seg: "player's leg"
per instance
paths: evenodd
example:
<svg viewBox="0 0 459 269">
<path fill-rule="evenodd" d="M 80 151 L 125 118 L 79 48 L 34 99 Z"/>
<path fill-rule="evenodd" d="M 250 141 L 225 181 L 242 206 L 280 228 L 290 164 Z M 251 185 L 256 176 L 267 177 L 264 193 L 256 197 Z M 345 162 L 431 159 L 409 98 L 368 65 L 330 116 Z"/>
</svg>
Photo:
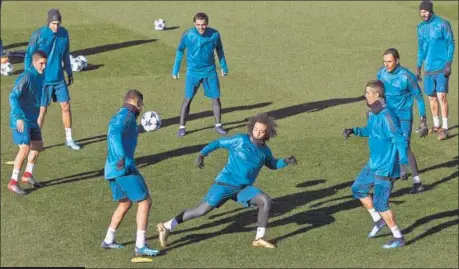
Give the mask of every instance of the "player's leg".
<svg viewBox="0 0 459 269">
<path fill-rule="evenodd" d="M 407 138 L 408 144 L 408 157 L 409 165 L 413 178 L 413 185 L 411 191 L 409 192 L 413 194 L 421 192 L 424 188 L 421 182 L 421 180 L 419 174 L 417 163 L 415 156 L 410 146 L 410 141 L 412 130 L 412 121 L 401 120 L 400 122 L 401 128 L 403 135 Z M 401 173 L 400 177 L 405 180 L 409 178 L 408 177 L 407 171 L 404 171 L 404 167 L 400 166 Z"/>
<path fill-rule="evenodd" d="M 184 136 L 186 133 L 185 124 L 186 126 L 186 120 L 190 112 L 190 109 L 191 103 L 200 85 L 202 79 L 188 72 L 187 73 L 185 79 L 185 96 L 181 106 L 180 113 L 179 129 L 176 136 L 180 137 Z"/>
<path fill-rule="evenodd" d="M 238 193 L 238 202 L 245 204 L 247 200 L 249 205 L 258 207 L 257 224 L 257 230 L 256 234 L 255 239 L 252 243 L 253 246 L 258 247 L 271 248 L 275 248 L 276 246 L 265 239 L 265 235 L 272 201 L 270 197 L 257 188 L 252 186 L 248 186 Z"/>
<path fill-rule="evenodd" d="M 69 92 L 67 84 L 64 81 L 54 86 L 55 90 L 56 101 L 60 104 L 62 115 L 62 119 L 64 127 L 66 140 L 66 146 L 74 150 L 80 150 L 81 148 L 74 140 L 72 134 L 72 117 Z"/>
<path fill-rule="evenodd" d="M 366 165 L 361 171 L 354 182 L 351 188 L 354 198 L 359 199 L 364 207 L 366 208 L 370 215 L 373 221 L 373 227 L 368 236 L 369 238 L 375 237 L 378 232 L 385 226 L 384 220 L 381 217 L 379 213 L 375 210 L 372 197 L 369 192 L 374 183 L 374 175 L 370 168 Z"/>
<path fill-rule="evenodd" d="M 430 109 L 433 121 L 433 126 L 430 131 L 430 132 L 435 133 L 440 129 L 440 120 L 438 114 L 438 100 L 436 94 L 436 89 L 435 81 L 433 75 L 425 75 L 424 80 L 424 92 L 428 97 L 429 99 Z"/>
<path fill-rule="evenodd" d="M 115 249 L 124 248 L 124 246 L 115 242 L 115 234 L 117 229 L 124 218 L 124 217 L 131 207 L 133 203 L 127 199 L 124 193 L 121 188 L 115 180 L 109 181 L 110 187 L 112 191 L 113 198 L 118 201 L 118 205 L 112 216 L 111 221 L 108 228 L 105 239 L 103 241 L 101 247 L 105 249 Z"/>
<path fill-rule="evenodd" d="M 220 85 L 217 73 L 216 72 L 211 75 L 203 80 L 203 86 L 204 92 L 206 97 L 212 99 L 212 109 L 214 114 L 215 120 L 215 129 L 218 133 L 223 135 L 228 132 L 222 127 L 221 120 L 221 112 L 220 89 Z"/>
<path fill-rule="evenodd" d="M 46 115 L 48 105 L 49 107 L 53 99 L 54 93 L 54 86 L 52 85 L 44 85 L 43 88 L 40 106 L 40 111 L 39 116 L 37 121 L 40 128 L 42 130 L 44 126 L 44 119 Z"/>
<path fill-rule="evenodd" d="M 189 220 L 199 217 L 204 216 L 215 208 L 220 206 L 236 194 L 238 190 L 216 184 L 213 184 L 204 198 L 196 207 L 189 209 L 184 210 L 175 217 L 166 222 L 157 224 L 157 230 L 159 234 L 160 242 L 162 247 L 167 247 L 167 239 L 169 234 L 177 225 Z"/>
<path fill-rule="evenodd" d="M 436 83 L 436 87 L 437 95 L 439 102 L 441 110 L 442 116 L 442 126 L 439 132 L 438 133 L 438 138 L 439 140 L 443 140 L 448 138 L 448 103 L 447 98 L 448 88 L 449 78 L 445 77 L 443 73 L 436 75 L 435 79 Z"/>
<path fill-rule="evenodd" d="M 30 134 L 28 126 L 24 126 L 23 132 L 20 132 L 16 129 L 12 129 L 13 139 L 14 144 L 19 145 L 19 150 L 14 160 L 13 170 L 11 178 L 8 184 L 8 189 L 13 192 L 20 195 L 25 195 L 26 193 L 18 184 L 20 169 L 30 150 Z"/>
<path fill-rule="evenodd" d="M 374 204 L 376 211 L 380 213 L 385 222 L 390 229 L 393 234 L 394 238 L 382 247 L 387 248 L 394 248 L 404 246 L 405 242 L 400 230 L 397 225 L 395 220 L 395 216 L 393 212 L 389 207 L 389 199 L 392 188 L 392 181 L 387 177 L 376 176 L 374 182 Z"/>
<path fill-rule="evenodd" d="M 33 176 L 33 170 L 37 162 L 39 155 L 39 153 L 42 149 L 43 145 L 42 141 L 40 128 L 30 128 L 30 135 L 31 139 L 30 146 L 30 150 L 28 156 L 27 164 L 26 169 L 21 179 L 21 183 L 31 184 L 33 187 L 38 188 L 42 185 L 38 183 Z"/>
</svg>

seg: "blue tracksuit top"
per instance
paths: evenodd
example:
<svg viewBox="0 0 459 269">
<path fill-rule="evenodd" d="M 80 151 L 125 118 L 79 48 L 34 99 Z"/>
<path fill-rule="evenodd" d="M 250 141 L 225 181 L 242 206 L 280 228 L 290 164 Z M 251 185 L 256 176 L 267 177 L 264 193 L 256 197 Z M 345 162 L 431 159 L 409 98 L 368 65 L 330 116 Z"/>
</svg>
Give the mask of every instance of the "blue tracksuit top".
<svg viewBox="0 0 459 269">
<path fill-rule="evenodd" d="M 215 140 L 207 145 L 201 150 L 200 154 L 206 156 L 213 151 L 220 148 L 226 148 L 229 152 L 227 163 L 220 173 L 216 177 L 215 181 L 229 184 L 235 186 L 239 186 L 252 185 L 258 175 L 261 168 L 265 165 L 270 169 L 281 169 L 287 165 L 283 159 L 278 159 L 274 158 L 270 149 L 266 144 L 262 145 L 257 145 L 252 143 L 248 134 L 239 134 L 232 137 L 226 137 Z"/>
<path fill-rule="evenodd" d="M 39 115 L 43 89 L 44 75 L 38 73 L 34 67 L 32 66 L 19 75 L 9 96 L 9 100 L 11 109 L 10 116 L 10 128 L 16 128 L 16 122 L 18 119 L 22 119 L 26 125 L 32 128 L 39 128 L 37 120 Z"/>
<path fill-rule="evenodd" d="M 384 176 L 394 178 L 399 177 L 399 164 L 408 165 L 407 148 L 408 148 L 407 139 L 403 134 L 400 128 L 399 122 L 395 114 L 386 107 L 376 115 L 371 110 L 368 114 L 367 125 L 364 127 L 357 127 L 353 129 L 355 135 L 363 137 L 368 137 L 368 142 L 370 154 L 370 157 L 367 164 L 374 173 L 379 176 Z"/>
<path fill-rule="evenodd" d="M 183 33 L 179 44 L 176 51 L 176 56 L 172 74 L 175 75 L 179 72 L 181 63 L 185 49 L 187 49 L 186 59 L 187 71 L 194 76 L 199 77 L 207 77 L 216 71 L 214 50 L 216 51 L 221 67 L 226 74 L 228 69 L 224 53 L 221 37 L 218 31 L 212 28 L 207 28 L 202 36 L 197 30 L 196 27 L 192 27 Z"/>
<path fill-rule="evenodd" d="M 416 99 L 418 107 L 419 116 L 424 117 L 426 116 L 424 99 L 415 75 L 407 69 L 399 65 L 391 72 L 388 72 L 383 66 L 377 73 L 377 79 L 383 81 L 385 88 L 386 104 L 388 108 L 395 112 L 399 119 L 399 120 L 410 121 L 412 120 L 413 112 L 413 99 Z"/>
<path fill-rule="evenodd" d="M 65 81 L 62 63 L 68 76 L 72 76 L 72 74 L 69 52 L 69 35 L 67 30 L 61 26 L 57 32 L 58 33 L 53 33 L 49 26 L 43 26 L 32 34 L 25 54 L 24 65 L 26 67 L 31 66 L 33 53 L 39 50 L 45 51 L 48 57 L 47 64 L 44 74 L 45 74 L 45 85 L 49 85 L 58 84 Z"/>
<path fill-rule="evenodd" d="M 427 22 L 422 22 L 417 26 L 418 48 L 417 67 L 420 68 L 424 62 L 424 69 L 427 73 L 443 71 L 447 63 L 451 63 L 453 60 L 455 46 L 454 43 L 454 38 L 450 23 L 446 20 L 434 14 Z"/>
<path fill-rule="evenodd" d="M 137 170 L 134 155 L 139 133 L 135 113 L 126 107 L 123 106 L 111 119 L 108 126 L 107 143 L 107 149 L 108 149 L 104 172 L 105 179 L 113 179 L 127 174 L 136 172 Z M 124 158 L 125 164 L 124 169 L 118 170 L 117 165 L 118 161 Z"/>
</svg>

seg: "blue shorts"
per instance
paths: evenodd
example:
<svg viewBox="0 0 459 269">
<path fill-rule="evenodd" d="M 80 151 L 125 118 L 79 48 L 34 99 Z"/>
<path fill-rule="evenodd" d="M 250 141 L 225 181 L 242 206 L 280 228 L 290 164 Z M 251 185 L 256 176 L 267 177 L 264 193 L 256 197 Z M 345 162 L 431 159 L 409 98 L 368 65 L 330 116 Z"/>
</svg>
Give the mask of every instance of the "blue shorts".
<svg viewBox="0 0 459 269">
<path fill-rule="evenodd" d="M 214 207 L 219 207 L 223 204 L 230 199 L 234 200 L 241 204 L 245 207 L 249 207 L 249 201 L 256 196 L 262 192 L 261 190 L 253 186 L 248 186 L 241 188 L 226 186 L 219 185 L 215 182 L 211 187 L 203 200 L 205 202 Z"/>
<path fill-rule="evenodd" d="M 437 93 L 448 93 L 448 88 L 449 78 L 445 77 L 444 73 L 442 72 L 437 74 L 425 75 L 424 78 L 424 91 L 426 95 L 431 96 L 436 96 Z"/>
<path fill-rule="evenodd" d="M 376 176 L 367 165 L 361 171 L 351 187 L 354 198 L 361 199 L 367 197 L 371 188 L 374 187 L 373 201 L 374 207 L 377 212 L 383 212 L 389 210 L 389 199 L 393 185 L 391 180 L 387 177 Z"/>
<path fill-rule="evenodd" d="M 67 85 L 65 81 L 62 82 L 54 85 L 44 85 L 43 90 L 42 98 L 41 102 L 41 106 L 48 107 L 51 103 L 52 102 L 50 101 L 62 103 L 60 102 L 66 102 L 70 101 L 70 97 L 69 92 Z"/>
<path fill-rule="evenodd" d="M 135 202 L 139 202 L 147 199 L 149 195 L 148 188 L 143 177 L 138 173 L 128 175 L 109 180 L 109 183 L 112 194 L 112 196 L 115 201 L 119 201 L 125 199 Z"/>
<path fill-rule="evenodd" d="M 200 77 L 194 76 L 188 72 L 187 72 L 185 80 L 185 98 L 192 99 L 196 93 L 200 85 L 202 84 L 204 91 L 205 96 L 212 99 L 220 98 L 220 86 L 218 76 L 216 72 L 209 76 L 204 78 Z"/>
<path fill-rule="evenodd" d="M 24 128 L 23 132 L 21 133 L 16 129 L 12 129 L 13 142 L 17 145 L 21 145 L 26 144 L 24 145 L 29 145 L 31 141 L 41 141 L 42 137 L 40 128 L 31 128 L 25 125 Z"/>
<path fill-rule="evenodd" d="M 410 143 L 410 139 L 412 132 L 412 121 L 400 120 L 400 124 L 401 130 L 403 134 L 407 139 L 408 143 Z"/>
</svg>

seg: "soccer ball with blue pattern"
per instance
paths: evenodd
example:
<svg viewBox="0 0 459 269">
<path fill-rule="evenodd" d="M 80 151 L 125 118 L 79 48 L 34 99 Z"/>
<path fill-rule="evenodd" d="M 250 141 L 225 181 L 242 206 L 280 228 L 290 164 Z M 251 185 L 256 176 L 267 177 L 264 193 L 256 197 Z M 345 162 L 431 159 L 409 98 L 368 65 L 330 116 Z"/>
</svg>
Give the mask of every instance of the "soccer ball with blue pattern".
<svg viewBox="0 0 459 269">
<path fill-rule="evenodd" d="M 78 57 L 76 57 L 70 56 L 71 68 L 73 72 L 79 72 L 83 70 L 84 65 Z"/>
<path fill-rule="evenodd" d="M 1 66 L 1 75 L 5 76 L 9 76 L 13 74 L 14 68 L 13 64 L 9 63 L 11 62 L 5 62 L 7 63 L 2 63 Z"/>
<path fill-rule="evenodd" d="M 80 61 L 84 71 L 85 70 L 88 68 L 88 62 L 85 56 L 81 55 L 76 58 L 79 59 L 79 61 Z"/>
<path fill-rule="evenodd" d="M 146 111 L 142 116 L 141 120 L 141 124 L 145 131 L 150 132 L 159 129 L 161 125 L 161 119 L 158 113 L 157 113 L 153 111 Z"/>
<path fill-rule="evenodd" d="M 156 30 L 161 31 L 165 29 L 166 25 L 166 23 L 164 19 L 159 18 L 154 21 L 155 29 Z"/>
</svg>

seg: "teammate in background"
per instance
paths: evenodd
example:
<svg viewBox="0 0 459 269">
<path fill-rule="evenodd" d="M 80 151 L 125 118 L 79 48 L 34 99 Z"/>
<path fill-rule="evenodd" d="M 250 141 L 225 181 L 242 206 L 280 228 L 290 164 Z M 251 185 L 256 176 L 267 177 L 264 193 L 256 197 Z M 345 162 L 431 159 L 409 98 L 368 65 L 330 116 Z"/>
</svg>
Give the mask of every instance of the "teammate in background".
<svg viewBox="0 0 459 269">
<path fill-rule="evenodd" d="M 413 118 L 413 111 L 414 99 L 416 100 L 420 119 L 420 126 L 417 130 L 421 137 L 427 136 L 428 132 L 424 99 L 416 78 L 415 74 L 411 72 L 406 68 L 400 65 L 400 59 L 399 52 L 394 48 L 389 48 L 384 52 L 383 57 L 384 65 L 377 73 L 377 79 L 384 83 L 385 91 L 385 100 L 388 108 L 395 112 L 400 122 L 400 126 L 404 136 L 406 136 L 408 143 L 408 159 L 413 178 L 413 185 L 410 193 L 415 194 L 424 190 L 419 174 L 416 159 L 410 147 L 410 139 L 412 130 Z M 402 170 L 400 177 L 403 179 L 408 179 L 407 171 Z"/>
<path fill-rule="evenodd" d="M 109 124 L 107 137 L 108 153 L 104 168 L 105 178 L 108 182 L 111 190 L 113 199 L 118 202 L 118 206 L 112 216 L 106 236 L 101 245 L 103 249 L 115 249 L 124 248 L 124 246 L 115 242 L 115 234 L 116 230 L 134 202 L 138 204 L 136 222 L 137 220 L 137 228 L 135 248 L 135 254 L 138 256 L 155 256 L 159 254 L 158 250 L 151 249 L 146 243 L 146 230 L 148 226 L 148 218 L 151 206 L 151 200 L 148 188 L 143 177 L 137 170 L 134 155 L 139 133 L 139 128 L 136 121 L 143 107 L 143 96 L 138 90 L 129 90 L 125 97 L 123 107 L 112 118 Z"/>
<path fill-rule="evenodd" d="M 228 132 L 222 127 L 221 120 L 220 86 L 215 61 L 214 51 L 216 51 L 221 67 L 221 75 L 225 77 L 228 73 L 228 69 L 223 49 L 220 33 L 215 29 L 208 27 L 209 19 L 205 13 L 197 13 L 193 18 L 194 26 L 183 33 L 181 40 L 177 48 L 175 61 L 172 72 L 173 79 L 178 79 L 179 75 L 180 65 L 184 54 L 184 50 L 187 49 L 186 59 L 187 63 L 187 68 L 185 82 L 185 96 L 181 107 L 179 128 L 177 136 L 181 137 L 185 136 L 186 132 L 185 127 L 186 119 L 190 111 L 190 107 L 192 100 L 201 84 L 203 85 L 205 97 L 212 99 L 212 107 L 215 118 L 215 130 L 220 134 L 224 135 Z"/>
<path fill-rule="evenodd" d="M 39 50 L 33 53 L 32 58 L 32 65 L 26 68 L 18 77 L 10 94 L 9 99 L 11 108 L 10 117 L 10 127 L 12 128 L 13 142 L 19 146 L 19 150 L 15 158 L 13 170 L 11 178 L 8 184 L 8 189 L 19 195 L 25 195 L 26 193 L 18 184 L 18 180 L 21 167 L 27 156 L 27 164 L 26 169 L 21 179 L 22 183 L 30 184 L 37 188 L 41 186 L 33 177 L 32 173 L 43 145 L 39 123 L 38 123 L 44 78 L 43 72 L 47 63 L 47 56 L 45 52 Z"/>
<path fill-rule="evenodd" d="M 423 21 L 417 26 L 418 48 L 417 67 L 417 77 L 421 82 L 421 68 L 424 63 L 424 92 L 429 96 L 430 108 L 432 114 L 433 120 L 432 132 L 437 133 L 440 141 L 448 138 L 448 105 L 447 98 L 449 77 L 451 74 L 451 66 L 453 59 L 455 49 L 453 32 L 449 22 L 439 16 L 434 14 L 433 9 L 433 5 L 431 1 L 421 1 L 419 8 L 419 12 L 420 16 Z M 440 120 L 438 112 L 438 101 L 440 104 L 442 119 L 442 125 L 440 128 Z"/>
<path fill-rule="evenodd" d="M 48 54 L 48 66 L 45 73 L 45 78 L 43 98 L 40 110 L 39 120 L 42 127 L 47 108 L 51 104 L 51 100 L 59 102 L 61 107 L 63 124 L 65 129 L 66 145 L 74 150 L 79 150 L 80 146 L 76 144 L 72 137 L 72 118 L 70 106 L 70 99 L 68 87 L 73 84 L 73 75 L 70 62 L 69 53 L 69 38 L 68 31 L 64 28 L 60 26 L 62 19 L 60 12 L 56 9 L 50 9 L 48 12 L 47 25 L 42 27 L 33 33 L 30 39 L 25 55 L 24 66 L 27 67 L 31 65 L 31 57 L 35 51 L 42 50 Z M 68 84 L 65 82 L 63 68 L 66 72 L 68 77 Z"/>
<path fill-rule="evenodd" d="M 343 134 L 346 139 L 352 134 L 363 137 L 368 137 L 370 156 L 369 160 L 356 179 L 352 186 L 353 196 L 361 201 L 370 214 L 374 222 L 374 227 L 367 237 L 372 238 L 387 224 L 393 234 L 394 238 L 382 247 L 385 248 L 395 248 L 403 246 L 405 242 L 400 230 L 397 226 L 394 214 L 389 207 L 389 199 L 392 189 L 393 179 L 399 176 L 400 165 L 408 165 L 407 147 L 407 139 L 401 131 L 397 116 L 390 110 L 386 107 L 383 82 L 378 80 L 370 81 L 366 84 L 365 95 L 370 110 L 367 114 L 367 125 L 362 128 L 357 127 L 343 130 Z M 373 199 L 369 193 L 371 187 L 374 187 Z"/>
<path fill-rule="evenodd" d="M 185 210 L 167 222 L 157 224 L 161 246 L 166 247 L 169 233 L 179 224 L 189 220 L 195 218 L 205 215 L 212 210 L 219 207 L 230 199 L 234 200 L 246 207 L 253 206 L 258 207 L 258 226 L 255 239 L 252 244 L 255 247 L 275 248 L 276 246 L 265 239 L 265 232 L 268 222 L 269 212 L 271 205 L 271 198 L 262 191 L 253 185 L 262 167 L 266 166 L 270 169 L 280 169 L 290 164 L 298 164 L 294 156 L 284 159 L 278 159 L 274 158 L 266 142 L 270 139 L 276 136 L 276 124 L 273 118 L 268 116 L 265 112 L 250 118 L 247 125 L 248 134 L 239 134 L 232 137 L 219 139 L 212 142 L 203 148 L 199 154 L 196 163 L 199 168 L 204 167 L 204 157 L 210 153 L 220 148 L 224 148 L 229 151 L 228 160 L 226 165 L 218 175 L 215 180 L 204 199 L 194 208 Z"/>
</svg>

